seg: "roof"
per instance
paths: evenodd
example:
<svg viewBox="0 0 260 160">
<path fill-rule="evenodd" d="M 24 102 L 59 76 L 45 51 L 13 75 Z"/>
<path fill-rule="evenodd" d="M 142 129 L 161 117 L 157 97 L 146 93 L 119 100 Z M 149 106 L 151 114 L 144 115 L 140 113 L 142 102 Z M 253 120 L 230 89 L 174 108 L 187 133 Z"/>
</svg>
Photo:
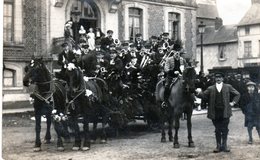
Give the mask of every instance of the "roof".
<svg viewBox="0 0 260 160">
<path fill-rule="evenodd" d="M 237 27 L 234 25 L 226 25 L 222 26 L 217 30 L 216 31 L 214 26 L 210 26 L 205 28 L 205 33 L 203 35 L 203 43 L 204 45 L 215 44 L 226 43 L 237 42 L 238 40 L 237 31 Z M 197 35 L 197 45 L 200 45 L 200 37 L 201 36 Z"/>
<path fill-rule="evenodd" d="M 198 4 L 197 13 L 197 17 L 206 18 L 215 19 L 216 17 L 220 17 L 219 16 L 218 12 L 217 7 L 216 5 L 202 4 Z"/>
<path fill-rule="evenodd" d="M 244 16 L 239 23 L 238 26 L 248 25 L 255 24 L 260 24 L 260 4 L 258 3 L 254 3 Z"/>
</svg>

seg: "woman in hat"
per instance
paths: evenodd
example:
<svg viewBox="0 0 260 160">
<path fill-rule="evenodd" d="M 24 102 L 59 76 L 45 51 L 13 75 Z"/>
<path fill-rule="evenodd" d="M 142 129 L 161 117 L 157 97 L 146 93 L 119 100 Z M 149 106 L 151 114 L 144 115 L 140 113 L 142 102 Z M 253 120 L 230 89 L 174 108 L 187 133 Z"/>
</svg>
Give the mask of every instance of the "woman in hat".
<svg viewBox="0 0 260 160">
<path fill-rule="evenodd" d="M 260 95 L 257 91 L 256 85 L 255 83 L 250 81 L 251 82 L 247 82 L 246 87 L 247 85 L 247 92 L 242 95 L 241 99 L 241 103 L 242 111 L 245 116 L 245 127 L 247 127 L 249 139 L 248 144 L 252 144 L 253 142 L 252 134 L 253 126 L 254 128 L 255 126 L 259 136 L 260 139 Z"/>
</svg>

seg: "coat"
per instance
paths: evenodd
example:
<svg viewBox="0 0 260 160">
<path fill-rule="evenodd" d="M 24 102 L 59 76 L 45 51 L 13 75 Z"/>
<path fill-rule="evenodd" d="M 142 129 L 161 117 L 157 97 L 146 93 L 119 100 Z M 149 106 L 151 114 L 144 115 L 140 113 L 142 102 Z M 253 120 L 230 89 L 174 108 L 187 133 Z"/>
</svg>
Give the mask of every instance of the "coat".
<svg viewBox="0 0 260 160">
<path fill-rule="evenodd" d="M 256 92 L 251 95 L 247 92 L 243 94 L 240 101 L 242 111 L 245 116 L 245 126 L 248 126 L 248 123 L 251 126 L 259 126 L 260 128 L 260 94 Z"/>
<path fill-rule="evenodd" d="M 223 83 L 223 86 L 221 91 L 223 96 L 224 110 L 223 114 L 223 118 L 228 118 L 232 116 L 232 109 L 229 103 L 232 102 L 236 103 L 234 104 L 238 103 L 240 97 L 240 93 L 231 86 L 231 85 Z M 208 118 L 214 120 L 216 116 L 215 111 L 215 104 L 216 94 L 217 90 L 216 85 L 211 85 L 213 86 L 208 87 L 205 91 L 200 93 L 197 95 L 198 97 L 209 101 L 208 111 L 207 116 Z M 233 93 L 234 96 L 231 102 L 230 97 Z"/>
</svg>

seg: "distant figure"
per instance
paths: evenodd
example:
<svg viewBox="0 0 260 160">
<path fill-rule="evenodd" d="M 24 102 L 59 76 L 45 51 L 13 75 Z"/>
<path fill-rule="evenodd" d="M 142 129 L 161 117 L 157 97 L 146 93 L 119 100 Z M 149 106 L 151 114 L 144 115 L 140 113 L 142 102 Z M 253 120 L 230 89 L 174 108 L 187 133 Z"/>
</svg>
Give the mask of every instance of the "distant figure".
<svg viewBox="0 0 260 160">
<path fill-rule="evenodd" d="M 248 144 L 252 144 L 253 142 L 252 134 L 253 126 L 254 128 L 255 126 L 259 136 L 260 139 L 260 95 L 257 90 L 256 85 L 254 82 L 249 82 L 246 84 L 247 88 L 247 93 L 246 91 L 243 95 L 242 93 L 241 101 L 240 102 L 242 111 L 245 116 L 245 127 L 247 127 L 249 139 Z"/>
<path fill-rule="evenodd" d="M 89 28 L 89 33 L 87 34 L 88 40 L 89 49 L 92 50 L 96 49 L 95 48 L 95 35 L 93 31 L 94 31 L 93 28 Z"/>
</svg>

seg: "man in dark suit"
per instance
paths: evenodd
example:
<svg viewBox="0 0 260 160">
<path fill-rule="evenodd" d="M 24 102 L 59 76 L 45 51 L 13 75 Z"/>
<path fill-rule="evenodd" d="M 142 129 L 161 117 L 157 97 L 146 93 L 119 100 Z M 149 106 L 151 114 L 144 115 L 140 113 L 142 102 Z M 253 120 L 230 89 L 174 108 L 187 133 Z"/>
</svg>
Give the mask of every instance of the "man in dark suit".
<svg viewBox="0 0 260 160">
<path fill-rule="evenodd" d="M 65 78 L 65 73 L 68 63 L 74 63 L 75 65 L 76 61 L 76 58 L 74 54 L 69 48 L 70 48 L 68 43 L 64 43 L 62 44 L 63 50 L 58 56 L 58 59 L 57 64 L 61 66 L 61 70 L 59 74 L 58 72 L 56 75 L 57 78 L 62 79 L 66 81 L 67 81 L 66 76 Z"/>
<path fill-rule="evenodd" d="M 212 120 L 213 124 L 215 128 L 215 134 L 217 146 L 215 150 L 212 152 L 217 153 L 222 151 L 225 152 L 230 152 L 230 150 L 227 146 L 227 140 L 228 130 L 229 132 L 228 126 L 232 112 L 231 108 L 237 103 L 238 103 L 240 97 L 240 93 L 231 86 L 231 85 L 223 83 L 224 75 L 224 74 L 219 72 L 215 74 L 215 79 L 216 83 L 213 85 L 209 87 L 204 91 L 202 92 L 197 90 L 197 96 L 204 99 L 209 101 L 209 103 L 207 117 Z M 230 95 L 234 95 L 232 101 L 230 99 Z"/>
<path fill-rule="evenodd" d="M 107 37 L 106 37 L 102 39 L 101 40 L 101 47 L 100 45 L 101 50 L 105 51 L 109 51 L 109 49 L 110 45 L 114 43 L 113 36 L 113 31 L 112 30 L 108 30 L 107 33 Z"/>
</svg>

